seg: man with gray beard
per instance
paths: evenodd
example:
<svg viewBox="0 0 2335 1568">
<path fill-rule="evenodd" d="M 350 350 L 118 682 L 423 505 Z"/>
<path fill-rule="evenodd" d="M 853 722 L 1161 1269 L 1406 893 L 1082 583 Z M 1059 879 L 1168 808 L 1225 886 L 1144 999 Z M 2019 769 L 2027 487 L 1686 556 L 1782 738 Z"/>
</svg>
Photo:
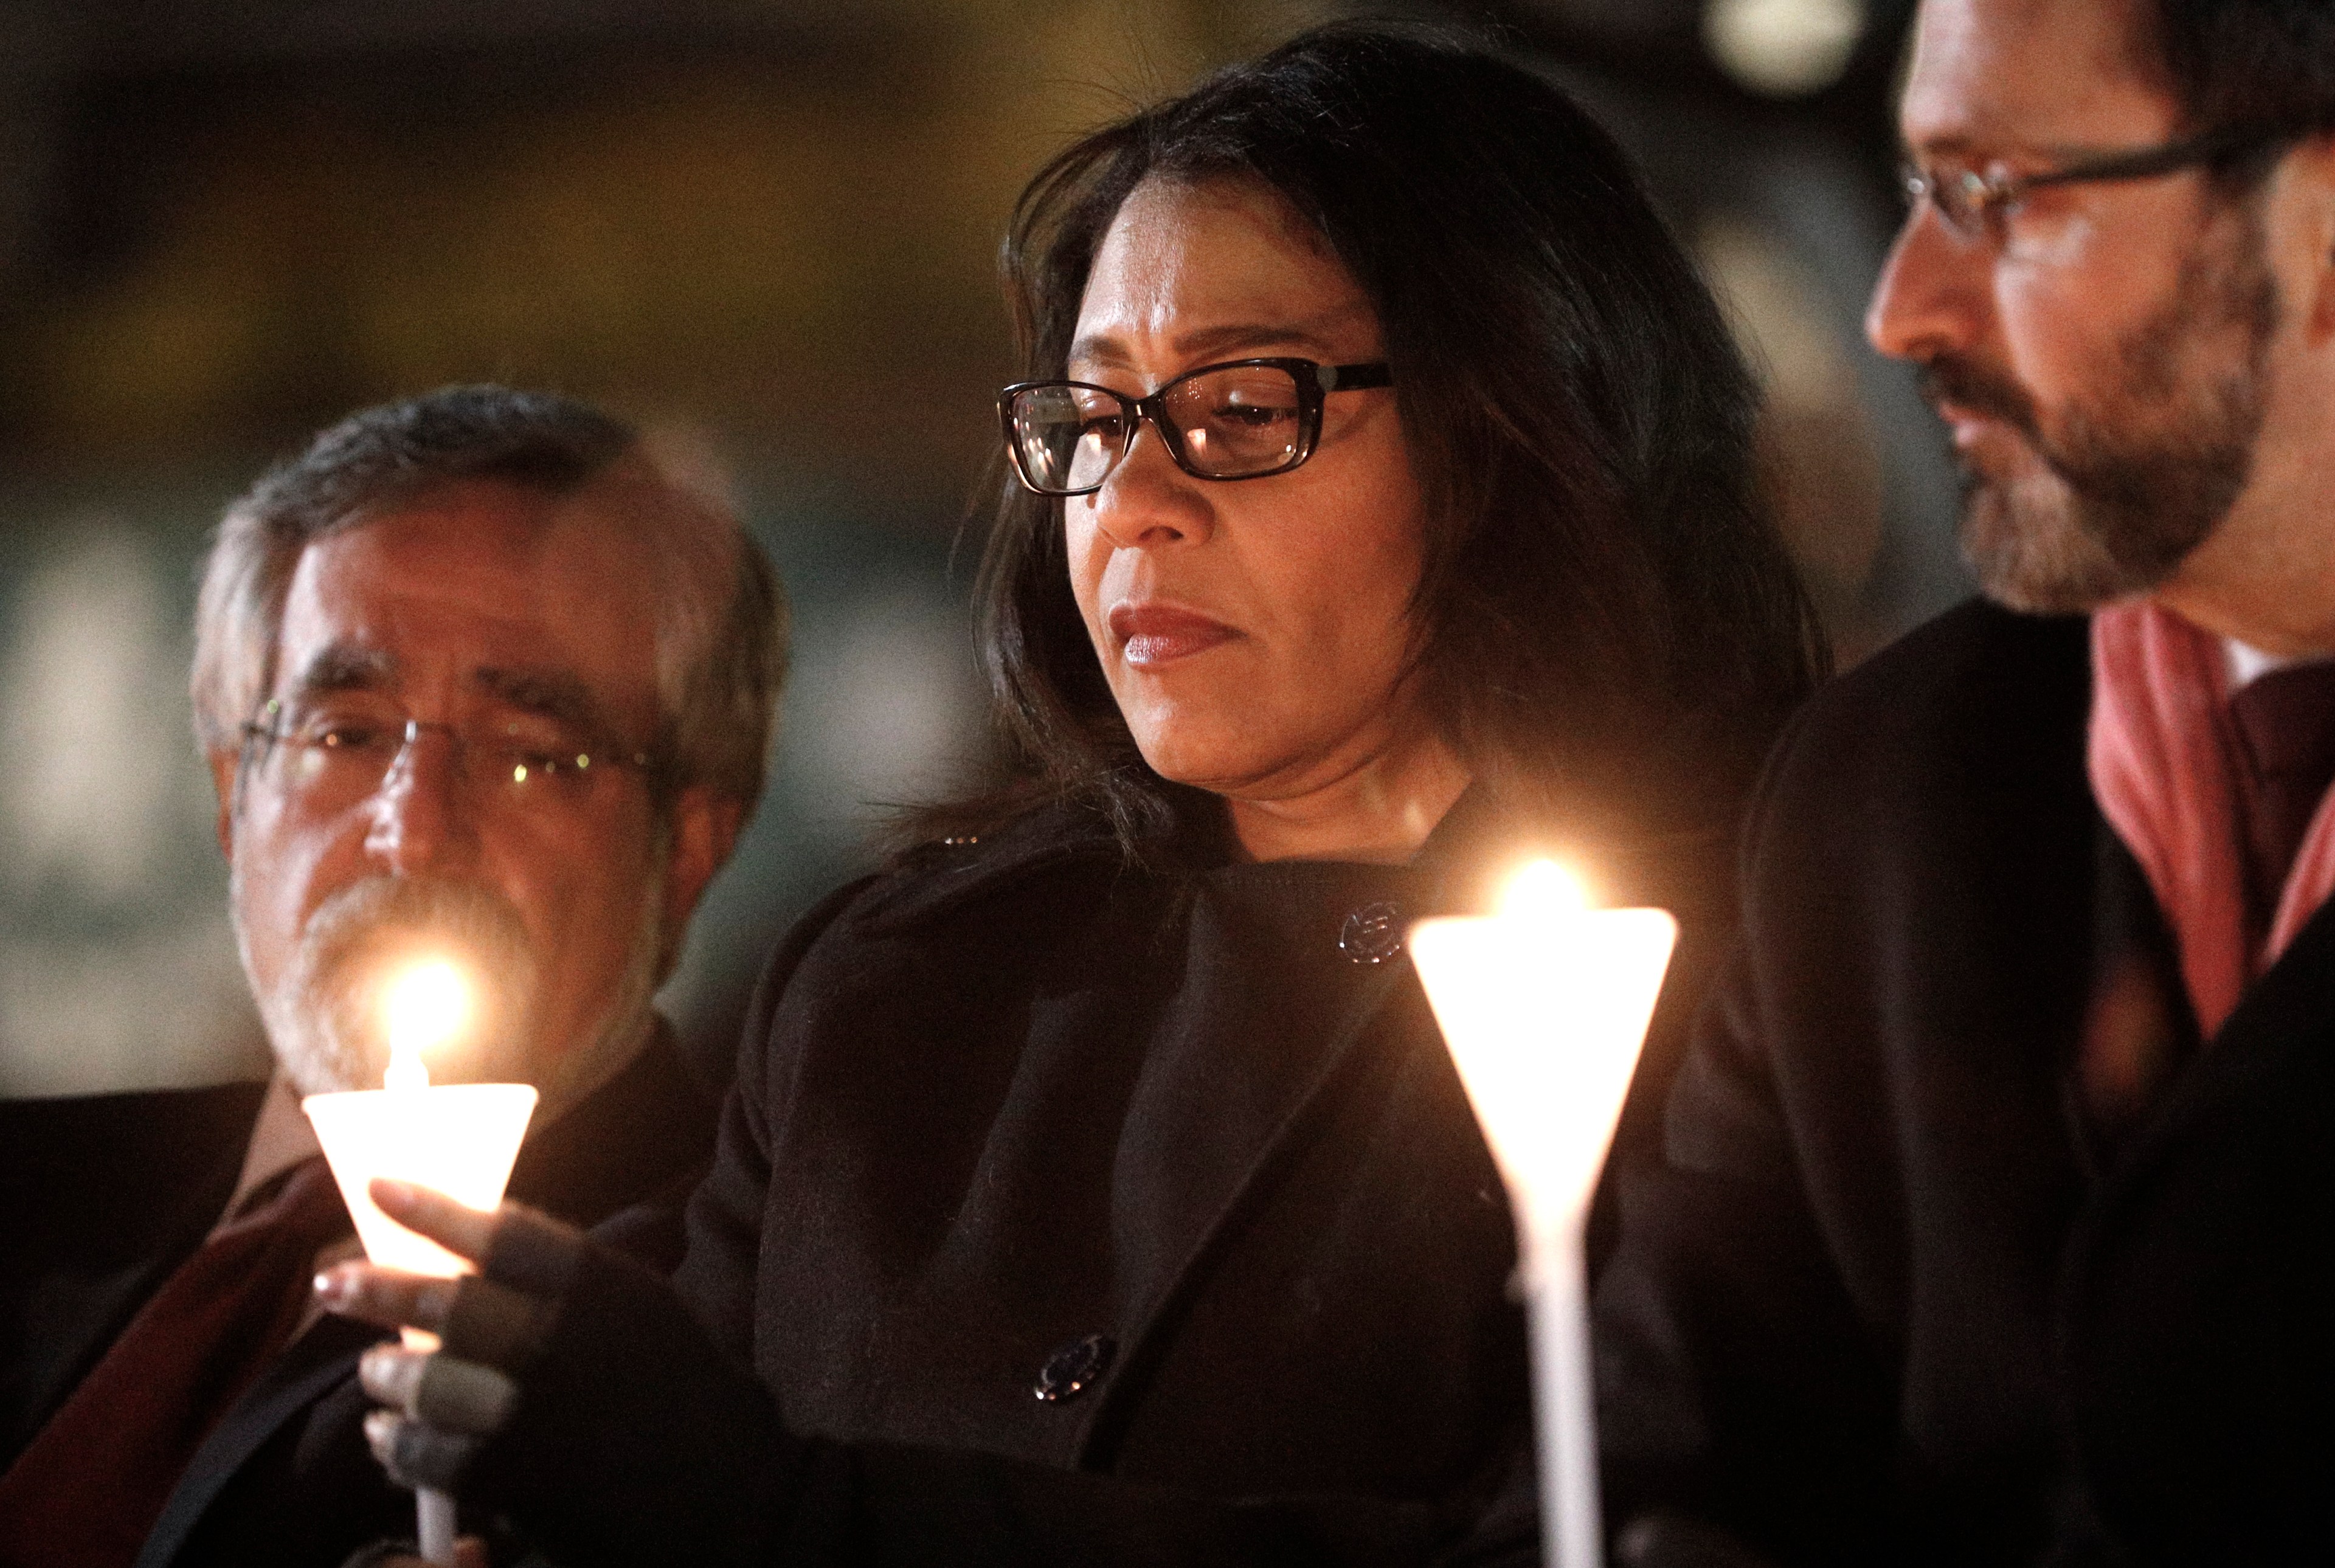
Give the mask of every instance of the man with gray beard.
<svg viewBox="0 0 2335 1568">
<path fill-rule="evenodd" d="M 357 413 L 265 477 L 226 513 L 202 582 L 192 687 L 198 732 L 216 778 L 237 944 L 277 1064 L 269 1085 L 0 1105 L 0 1190 L 54 1196 L 7 1219 L 0 1317 L 15 1329 L 0 1388 L 0 1563 L 109 1568 L 202 1563 L 332 1564 L 362 1543 L 411 1531 L 412 1495 L 389 1488 L 362 1445 L 355 1357 L 376 1335 L 309 1307 L 316 1269 L 355 1253 L 348 1218 L 298 1103 L 303 1095 L 383 1084 L 382 979 L 419 956 L 458 953 L 480 983 L 471 1028 L 427 1064 L 436 1081 L 528 1081 L 542 1097 L 510 1183 L 512 1196 L 585 1225 L 629 1211 L 613 1233 L 652 1258 L 679 1239 L 637 1204 L 681 1190 L 712 1146 L 712 1103 L 652 1007 L 697 901 L 759 798 L 785 653 L 784 614 L 770 564 L 728 509 L 683 480 L 620 421 L 567 399 L 468 386 Z"/>
<path fill-rule="evenodd" d="M 1602 1438 L 1623 1563 L 2127 1564 L 2322 1559 L 2335 1396 L 2335 8 L 2322 0 L 1922 0 L 1901 111 L 1909 210 L 1867 320 L 1876 347 L 1918 364 L 1967 477 L 1962 539 L 1987 596 L 1919 630 L 1817 697 L 1774 755 L 1743 846 L 1744 942 L 1669 1100 L 1662 1165 L 1625 1184 L 1618 1254 L 1598 1288 Z"/>
</svg>

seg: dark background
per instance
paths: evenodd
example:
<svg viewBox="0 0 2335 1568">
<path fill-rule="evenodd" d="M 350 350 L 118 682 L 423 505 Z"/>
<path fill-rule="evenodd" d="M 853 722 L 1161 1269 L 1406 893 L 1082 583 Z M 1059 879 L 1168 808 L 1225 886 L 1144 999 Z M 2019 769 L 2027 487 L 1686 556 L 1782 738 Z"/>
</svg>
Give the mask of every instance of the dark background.
<svg viewBox="0 0 2335 1568">
<path fill-rule="evenodd" d="M 928 796 L 979 760 L 984 742 L 964 614 L 972 552 L 951 550 L 990 455 L 993 391 L 1012 371 L 993 263 L 1004 213 L 1027 174 L 1076 133 L 1349 7 L 1319 0 L 872 0 L 845 7 L 795 0 L 0 0 L 0 1095 L 81 1092 L 257 1075 L 266 1060 L 232 953 L 208 783 L 191 740 L 184 687 L 194 566 L 219 506 L 271 459 L 351 408 L 458 380 L 499 379 L 598 399 L 693 450 L 732 487 L 790 584 L 798 649 L 770 797 L 704 910 L 668 1003 L 703 1050 L 725 1051 L 757 962 L 789 918 L 857 864 L 880 807 Z M 1627 144 L 1732 312 L 1769 388 L 1766 431 L 1781 522 L 1846 659 L 1859 656 L 1965 591 L 1950 537 L 1953 487 L 1942 440 L 1904 373 L 1863 346 L 1856 324 L 1895 216 L 1889 103 L 1909 0 L 1517 0 L 1404 10 L 1483 27 L 1572 86 Z"/>
</svg>

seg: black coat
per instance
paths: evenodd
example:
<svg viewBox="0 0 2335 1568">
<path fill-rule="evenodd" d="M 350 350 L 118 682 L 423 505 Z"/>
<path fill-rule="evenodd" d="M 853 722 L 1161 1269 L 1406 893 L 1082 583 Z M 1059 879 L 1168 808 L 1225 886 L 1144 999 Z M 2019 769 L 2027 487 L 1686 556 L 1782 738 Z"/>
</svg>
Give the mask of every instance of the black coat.
<svg viewBox="0 0 2335 1568">
<path fill-rule="evenodd" d="M 0 1102 L 0 1322 L 5 1350 L 0 1467 L 14 1460 L 161 1282 L 204 1240 L 231 1194 L 266 1085 L 238 1084 L 202 1089 Z M 363 1444 L 358 1427 L 369 1404 L 353 1381 L 356 1354 L 383 1335 L 364 1325 L 326 1317 L 269 1363 L 197 1451 L 140 1553 L 140 1568 L 231 1562 L 240 1568 L 329 1568 L 360 1543 L 412 1531 L 412 1495 L 389 1486 Z M 512 1172 L 511 1195 L 583 1225 L 653 1198 L 700 1170 L 712 1144 L 714 1105 L 686 1070 L 667 1031 L 619 1075 L 527 1142 Z M 654 1253 L 656 1237 L 626 1234 L 625 1241 Z"/>
<path fill-rule="evenodd" d="M 2335 912 L 2321 912 L 2227 1023 L 2122 1125 L 2098 1116 L 2077 1091 L 2078 1041 L 2115 962 L 2137 950 L 2167 973 L 2170 949 L 2144 883 L 2096 811 L 2083 769 L 2090 682 L 2086 624 L 1970 605 L 1934 623 L 1819 694 L 1779 747 L 1746 830 L 1743 942 L 1683 1065 L 1668 1111 L 1666 1157 L 1625 1177 L 1619 1251 L 1599 1290 L 1599 1350 L 1607 1477 L 1615 1515 L 1663 1507 L 1717 1520 L 1784 1563 L 2243 1563 L 2326 1556 L 2335 1229 Z"/>
<path fill-rule="evenodd" d="M 484 1486 L 518 1499 L 522 1522 L 563 1561 L 1211 1562 L 1536 1560 L 1523 1315 L 1508 1290 L 1516 1248 L 1502 1186 L 1406 958 L 1356 963 L 1348 916 L 1386 904 L 1390 924 L 1478 899 L 1491 845 L 1515 849 L 1464 802 L 1412 867 L 1295 863 L 1134 869 L 1101 828 L 1067 810 L 1039 813 L 979 843 L 935 847 L 828 901 L 782 944 L 753 1018 L 712 1175 L 691 1204 L 689 1253 L 674 1282 L 744 1379 L 716 1389 L 678 1352 L 635 1379 L 611 1374 L 652 1339 L 615 1304 L 621 1282 L 584 1283 Z M 1690 1015 L 1707 943 L 1708 866 L 1681 854 L 1631 893 L 1683 908 L 1696 939 L 1664 999 L 1666 1031 Z"/>
</svg>

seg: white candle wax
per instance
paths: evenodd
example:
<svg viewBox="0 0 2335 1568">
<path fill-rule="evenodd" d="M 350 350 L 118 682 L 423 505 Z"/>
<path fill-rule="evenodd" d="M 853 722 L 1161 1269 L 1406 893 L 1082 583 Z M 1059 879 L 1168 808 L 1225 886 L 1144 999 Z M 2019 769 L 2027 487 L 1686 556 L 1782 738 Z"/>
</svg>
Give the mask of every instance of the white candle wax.
<svg viewBox="0 0 2335 1568">
<path fill-rule="evenodd" d="M 1603 1559 L 1582 1227 L 1678 933 L 1671 915 L 1653 909 L 1591 910 L 1562 886 L 1562 874 L 1542 863 L 1520 875 L 1507 906 L 1496 916 L 1430 920 L 1413 928 L 1410 945 L 1417 970 L 1510 1195 L 1531 1319 L 1545 1555 L 1555 1568 L 1596 1568 Z"/>
</svg>

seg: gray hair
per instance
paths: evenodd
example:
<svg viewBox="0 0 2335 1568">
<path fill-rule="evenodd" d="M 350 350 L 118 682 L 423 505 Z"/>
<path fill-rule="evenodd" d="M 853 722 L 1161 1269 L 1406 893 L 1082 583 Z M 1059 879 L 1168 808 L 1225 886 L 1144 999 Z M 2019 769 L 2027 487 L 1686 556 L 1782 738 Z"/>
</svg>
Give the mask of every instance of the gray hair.
<svg viewBox="0 0 2335 1568">
<path fill-rule="evenodd" d="M 640 526 L 657 534 L 659 739 L 673 789 L 704 786 L 751 808 L 761 792 L 776 704 L 787 670 L 787 612 L 774 568 L 732 508 L 647 453 L 635 428 L 582 402 L 554 395 L 480 385 L 453 387 L 359 411 L 318 435 L 304 452 L 274 467 L 226 509 L 207 562 L 199 593 L 190 686 L 197 737 L 208 751 L 234 750 L 273 683 L 284 606 L 297 564 L 308 545 L 360 525 L 370 516 L 460 480 L 500 479 L 557 497 L 576 493 L 622 461 L 639 461 L 672 500 L 643 510 Z"/>
</svg>

